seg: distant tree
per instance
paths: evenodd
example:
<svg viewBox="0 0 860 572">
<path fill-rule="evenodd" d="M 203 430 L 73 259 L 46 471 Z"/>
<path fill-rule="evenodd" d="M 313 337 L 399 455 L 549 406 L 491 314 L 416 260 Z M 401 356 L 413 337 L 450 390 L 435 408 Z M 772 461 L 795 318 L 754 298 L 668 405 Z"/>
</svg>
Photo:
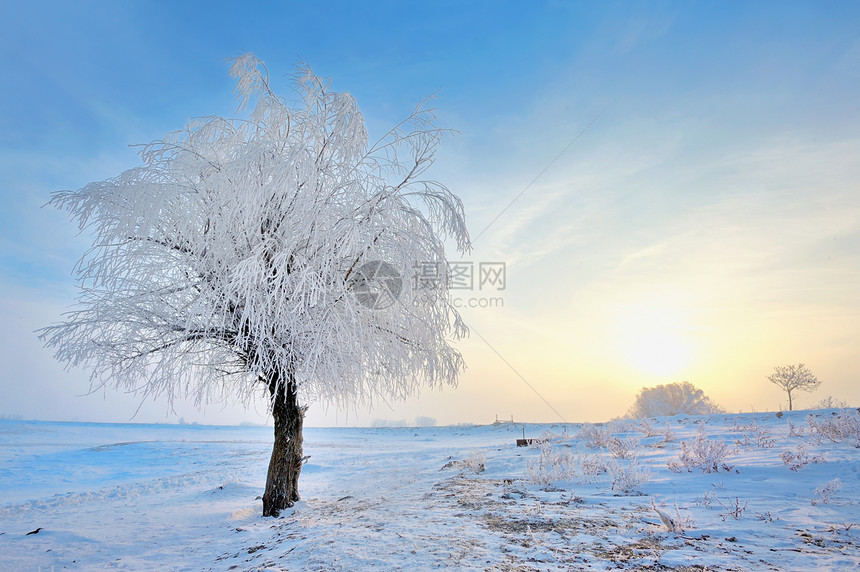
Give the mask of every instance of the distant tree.
<svg viewBox="0 0 860 572">
<path fill-rule="evenodd" d="M 793 410 L 792 392 L 796 390 L 811 392 L 818 387 L 821 383 L 803 363 L 795 365 L 777 366 L 773 374 L 766 378 L 787 392 L 789 403 L 789 411 Z"/>
<path fill-rule="evenodd" d="M 680 414 L 704 415 L 723 412 L 721 408 L 712 402 L 703 392 L 688 381 L 673 383 L 642 389 L 636 397 L 633 405 L 626 416 L 634 419 L 661 416 L 671 416 Z"/>
<path fill-rule="evenodd" d="M 370 146 L 360 111 L 350 94 L 331 92 L 328 83 L 303 66 L 295 77 L 300 103 L 294 108 L 272 92 L 265 64 L 249 54 L 231 60 L 241 110 L 255 100 L 248 119 L 203 118 L 141 149 L 143 165 L 76 191 L 56 192 L 49 203 L 68 210 L 81 229 L 93 232 L 95 242 L 76 267 L 81 289 L 77 308 L 60 324 L 43 329 L 40 336 L 62 362 L 91 367 L 93 385 L 111 385 L 147 396 L 193 396 L 198 403 L 235 395 L 246 404 L 261 391 L 266 392 L 274 421 L 274 442 L 263 500 L 263 515 L 276 515 L 299 498 L 298 480 L 303 460 L 302 429 L 307 402 L 317 400 L 338 405 L 408 397 L 424 386 L 455 384 L 464 362 L 449 341 L 467 332 L 458 314 L 448 303 L 444 282 L 433 296 L 416 293 L 408 279 L 416 263 L 446 266 L 444 240 L 451 237 L 461 252 L 469 249 L 462 202 L 442 184 L 423 178 L 444 132 L 435 126 L 432 112 L 423 101 L 408 118 Z"/>
</svg>

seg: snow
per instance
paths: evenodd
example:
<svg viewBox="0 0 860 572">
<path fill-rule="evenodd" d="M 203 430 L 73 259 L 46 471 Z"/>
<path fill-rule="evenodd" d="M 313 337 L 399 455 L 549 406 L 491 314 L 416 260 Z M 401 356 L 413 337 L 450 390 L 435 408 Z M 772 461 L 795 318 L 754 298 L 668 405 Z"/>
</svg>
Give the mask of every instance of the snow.
<svg viewBox="0 0 860 572">
<path fill-rule="evenodd" d="M 834 442 L 813 431 L 805 412 L 791 412 L 779 418 L 773 413 L 659 418 L 644 425 L 637 421 L 616 421 L 596 428 L 634 448 L 631 457 L 614 459 L 612 441 L 602 445 L 579 437 L 580 425 L 497 425 L 411 428 L 306 428 L 305 453 L 310 456 L 299 482 L 303 500 L 279 518 L 262 518 L 260 501 L 271 444 L 271 428 L 0 421 L 0 566 L 4 570 L 97 569 L 156 570 L 353 570 L 494 569 L 517 570 L 673 568 L 747 570 L 847 569 L 860 567 L 860 450 L 850 437 Z M 707 439 L 726 443 L 730 451 L 718 473 L 669 469 L 669 460 L 678 461 L 682 442 L 694 442 L 702 427 Z M 613 472 L 634 465 L 651 475 L 627 494 L 612 489 Z M 798 452 L 802 444 L 808 463 L 794 471 L 780 457 L 784 451 Z M 536 482 L 542 458 L 558 470 L 548 482 Z M 540 446 L 515 447 L 525 428 L 526 437 L 546 439 Z M 838 418 L 840 411 L 816 411 L 818 425 Z M 803 435 L 789 435 L 789 421 L 803 431 Z M 657 510 L 675 526 L 670 532 Z M 859 417 L 852 409 L 843 416 Z"/>
</svg>

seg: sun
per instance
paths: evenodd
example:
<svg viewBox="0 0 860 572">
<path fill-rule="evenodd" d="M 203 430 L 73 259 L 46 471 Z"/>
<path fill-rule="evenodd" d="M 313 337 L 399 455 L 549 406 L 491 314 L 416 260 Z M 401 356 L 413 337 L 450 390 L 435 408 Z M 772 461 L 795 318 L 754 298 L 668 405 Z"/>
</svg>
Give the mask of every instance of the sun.
<svg viewBox="0 0 860 572">
<path fill-rule="evenodd" d="M 689 365 L 692 353 L 689 342 L 682 337 L 669 331 L 661 331 L 657 330 L 645 333 L 638 337 L 628 341 L 627 353 L 626 358 L 629 364 L 639 370 L 650 375 L 667 377 L 679 373 Z"/>
<path fill-rule="evenodd" d="M 681 373 L 691 364 L 694 353 L 693 345 L 689 335 L 690 328 L 686 324 L 679 312 L 667 308 L 641 306 L 630 308 L 618 317 L 618 349 L 621 357 L 627 365 L 647 375 L 658 377 L 670 377 Z"/>
</svg>

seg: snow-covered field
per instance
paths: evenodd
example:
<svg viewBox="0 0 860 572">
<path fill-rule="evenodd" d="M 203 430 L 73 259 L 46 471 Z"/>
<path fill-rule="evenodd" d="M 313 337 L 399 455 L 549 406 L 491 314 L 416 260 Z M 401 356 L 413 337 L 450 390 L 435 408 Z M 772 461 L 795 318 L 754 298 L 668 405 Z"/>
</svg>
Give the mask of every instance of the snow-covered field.
<svg viewBox="0 0 860 572">
<path fill-rule="evenodd" d="M 303 501 L 277 519 L 259 517 L 271 437 L 269 428 L 99 424 L 1 421 L 0 435 L 0 570 L 120 569 L 135 570 L 416 570 L 440 568 L 510 570 L 601 569 L 772 570 L 855 569 L 860 565 L 860 416 L 855 410 L 811 412 L 794 412 L 779 418 L 774 413 L 666 418 L 646 423 L 622 421 L 599 425 L 514 425 L 365 429 L 305 429 L 305 451 L 310 457 L 300 480 Z M 529 447 L 515 447 L 525 428 L 526 437 L 548 440 Z"/>
</svg>

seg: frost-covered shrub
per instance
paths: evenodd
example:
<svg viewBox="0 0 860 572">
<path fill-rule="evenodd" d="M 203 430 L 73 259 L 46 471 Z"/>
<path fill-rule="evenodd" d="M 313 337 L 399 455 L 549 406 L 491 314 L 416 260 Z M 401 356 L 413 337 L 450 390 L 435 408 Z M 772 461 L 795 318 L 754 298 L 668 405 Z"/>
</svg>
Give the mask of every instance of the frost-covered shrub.
<svg viewBox="0 0 860 572">
<path fill-rule="evenodd" d="M 804 427 L 800 425 L 796 425 L 789 420 L 788 421 L 788 429 L 789 427 L 788 436 L 791 437 L 803 437 L 805 433 Z"/>
<path fill-rule="evenodd" d="M 667 463 L 668 468 L 674 472 L 681 472 L 685 470 L 692 472 L 695 468 L 707 473 L 720 472 L 720 469 L 730 471 L 732 467 L 726 463 L 728 457 L 735 453 L 723 441 L 709 440 L 703 427 L 700 427 L 697 436 L 692 440 L 680 442 L 681 449 L 678 459 L 670 459 Z"/>
<path fill-rule="evenodd" d="M 476 450 L 471 452 L 467 458 L 462 461 L 463 465 L 471 470 L 476 474 L 481 473 L 485 470 L 486 457 L 481 451 Z"/>
<path fill-rule="evenodd" d="M 723 512 L 719 513 L 720 518 L 725 522 L 730 516 L 735 520 L 740 520 L 747 507 L 748 503 L 740 501 L 739 497 L 721 499 L 714 490 L 705 493 L 703 497 L 699 502 L 702 506 L 709 507 L 715 504 L 722 508 Z"/>
<path fill-rule="evenodd" d="M 589 424 L 585 424 L 581 428 L 576 437 L 581 440 L 586 447 L 593 448 L 608 446 L 612 439 L 610 431 L 605 427 L 601 425 Z"/>
<path fill-rule="evenodd" d="M 755 515 L 756 519 L 766 523 L 770 523 L 774 522 L 775 518 L 769 510 L 764 512 L 756 512 Z"/>
<path fill-rule="evenodd" d="M 826 440 L 836 443 L 841 442 L 848 442 L 860 446 L 860 416 L 856 411 L 844 410 L 843 411 L 829 419 L 810 414 L 807 418 L 807 422 L 810 427 L 810 434 L 819 442 Z"/>
<path fill-rule="evenodd" d="M 607 471 L 606 464 L 600 455 L 583 453 L 581 454 L 576 454 L 571 458 L 572 468 L 579 483 L 592 483 L 596 481 L 599 475 Z"/>
<path fill-rule="evenodd" d="M 451 460 L 442 467 L 442 470 L 455 468 L 464 469 L 462 468 L 468 469 L 477 474 L 482 473 L 485 469 L 486 457 L 481 451 L 474 450 L 464 460 Z"/>
<path fill-rule="evenodd" d="M 610 462 L 607 468 L 612 482 L 611 489 L 626 494 L 635 492 L 639 486 L 649 481 L 651 476 L 651 471 L 646 468 L 639 465 L 638 460 L 634 459 L 627 463 L 624 463 L 614 460 Z"/>
<path fill-rule="evenodd" d="M 629 418 L 638 418 L 662 416 L 671 416 L 679 414 L 705 415 L 724 412 L 699 389 L 689 382 L 683 382 L 656 386 L 651 388 L 643 388 L 636 397 L 633 405 L 626 415 Z"/>
<path fill-rule="evenodd" d="M 667 424 L 661 433 L 664 438 L 664 442 L 670 442 L 674 441 L 676 436 L 669 425 Z"/>
<path fill-rule="evenodd" d="M 547 486 L 562 480 L 570 480 L 573 476 L 572 463 L 572 453 L 566 449 L 558 449 L 545 442 L 540 448 L 540 453 L 538 459 L 529 461 L 526 468 L 526 479 L 532 483 Z"/>
<path fill-rule="evenodd" d="M 819 503 L 828 504 L 832 501 L 835 494 L 842 486 L 841 480 L 839 478 L 835 478 L 824 485 L 822 485 L 815 489 L 816 496 L 818 497 L 811 500 L 811 505 L 816 505 Z"/>
<path fill-rule="evenodd" d="M 640 431 L 641 425 L 638 419 L 619 418 L 613 420 L 605 426 L 612 433 L 627 433 Z"/>
<path fill-rule="evenodd" d="M 637 456 L 639 452 L 639 448 L 640 438 L 631 436 L 625 438 L 613 437 L 610 441 L 608 445 L 609 450 L 614 457 L 621 459 L 631 459 Z"/>
<path fill-rule="evenodd" d="M 638 430 L 647 437 L 663 436 L 665 442 L 672 442 L 675 438 L 675 434 L 667 423 L 664 427 L 657 427 L 651 419 L 643 418 L 638 425 Z"/>
<path fill-rule="evenodd" d="M 787 466 L 793 471 L 797 471 L 802 468 L 811 463 L 818 463 L 826 461 L 823 455 L 810 455 L 804 445 L 799 445 L 796 451 L 785 450 L 780 455 L 780 457 Z"/>
<path fill-rule="evenodd" d="M 548 443 L 544 443 L 541 447 L 539 457 L 527 463 L 526 478 L 531 483 L 547 486 L 560 481 L 576 480 L 581 483 L 590 483 L 595 482 L 600 474 L 606 472 L 607 468 L 600 455 L 574 452 L 567 448 L 557 448 Z"/>
<path fill-rule="evenodd" d="M 667 512 L 658 508 L 652 497 L 651 502 L 651 507 L 658 515 L 660 519 L 666 527 L 668 532 L 682 534 L 687 530 L 694 528 L 695 524 L 691 517 L 687 514 L 682 515 L 678 506 L 677 502 L 673 502 L 674 510 L 674 516 L 670 516 Z"/>
<path fill-rule="evenodd" d="M 775 440 L 768 429 L 758 426 L 754 421 L 741 428 L 744 434 L 743 439 L 736 442 L 739 445 L 747 446 L 754 445 L 761 448 L 772 448 L 775 444 Z"/>
<path fill-rule="evenodd" d="M 833 408 L 841 409 L 845 408 L 849 405 L 845 401 L 837 399 L 832 396 L 827 396 L 819 401 L 812 409 L 835 409 Z"/>
<path fill-rule="evenodd" d="M 647 437 L 651 437 L 655 436 L 659 434 L 659 429 L 656 428 L 652 420 L 647 418 L 640 419 L 637 429 Z"/>
</svg>

